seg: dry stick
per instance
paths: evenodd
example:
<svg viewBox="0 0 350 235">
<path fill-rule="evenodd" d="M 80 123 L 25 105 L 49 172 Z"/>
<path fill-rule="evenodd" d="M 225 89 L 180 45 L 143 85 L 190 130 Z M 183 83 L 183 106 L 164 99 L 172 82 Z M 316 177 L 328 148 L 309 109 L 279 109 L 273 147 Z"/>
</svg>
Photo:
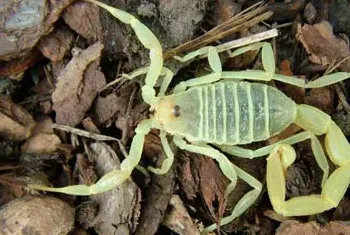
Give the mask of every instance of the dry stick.
<svg viewBox="0 0 350 235">
<path fill-rule="evenodd" d="M 79 129 L 64 125 L 54 124 L 53 123 L 52 128 L 60 130 L 71 133 L 77 135 L 85 137 L 99 141 L 115 141 L 119 142 L 120 140 L 116 138 L 104 135 L 98 134 L 93 133 Z"/>
<path fill-rule="evenodd" d="M 346 111 L 350 113 L 350 107 L 349 103 L 348 103 L 344 93 L 341 89 L 339 84 L 335 84 L 334 86 L 339 99 L 343 106 Z M 348 55 L 348 56 L 344 58 L 340 61 L 337 64 L 333 65 L 335 61 L 335 59 L 333 62 L 330 67 L 328 67 L 325 73 L 325 74 L 329 74 L 336 69 L 343 63 L 350 58 L 350 55 Z"/>
<path fill-rule="evenodd" d="M 225 43 L 216 46 L 216 48 L 219 53 L 227 50 L 244 46 L 269 39 L 278 36 L 278 30 L 276 29 L 273 29 L 263 32 L 250 36 L 242 38 Z M 207 56 L 208 55 L 203 55 L 199 58 L 203 58 Z"/>
<path fill-rule="evenodd" d="M 190 50 L 194 50 L 198 48 L 220 39 L 229 35 L 235 32 L 240 31 L 245 28 L 248 28 L 253 25 L 270 17 L 274 13 L 270 12 L 267 12 L 255 18 L 254 17 L 259 14 L 266 9 L 266 6 L 261 6 L 261 4 L 255 4 L 260 6 L 256 9 L 255 9 L 250 12 L 242 15 L 249 10 L 253 8 L 252 7 L 231 18 L 222 24 L 216 27 L 209 31 L 205 34 L 195 39 L 181 45 L 164 53 L 163 56 L 164 60 L 167 60 L 175 55 L 180 54 L 186 51 Z M 252 18 L 254 19 L 250 20 Z"/>
<path fill-rule="evenodd" d="M 349 103 L 348 103 L 344 93 L 341 89 L 339 84 L 335 84 L 334 86 L 339 99 L 343 106 L 345 110 L 349 113 L 350 113 L 350 107 Z"/>
<path fill-rule="evenodd" d="M 252 19 L 252 20 L 244 22 L 243 23 L 228 30 L 215 35 L 215 37 L 206 39 L 200 42 L 201 43 L 197 46 L 201 47 L 207 45 L 212 42 L 218 40 L 227 36 L 235 32 L 242 31 L 243 29 L 247 29 L 254 25 L 255 25 L 260 22 L 267 19 L 272 16 L 273 13 L 271 12 L 267 12 L 265 13 Z"/>
</svg>

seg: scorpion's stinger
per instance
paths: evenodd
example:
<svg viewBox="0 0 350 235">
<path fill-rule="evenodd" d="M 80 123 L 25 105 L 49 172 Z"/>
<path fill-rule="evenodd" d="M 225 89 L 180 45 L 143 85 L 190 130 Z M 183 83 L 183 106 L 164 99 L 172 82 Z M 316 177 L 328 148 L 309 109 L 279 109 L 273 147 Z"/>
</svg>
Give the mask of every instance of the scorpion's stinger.
<svg viewBox="0 0 350 235">
<path fill-rule="evenodd" d="M 323 212 L 337 206 L 344 195 L 350 183 L 350 146 L 346 138 L 338 126 L 331 120 L 330 116 L 311 106 L 305 105 L 298 105 L 297 110 L 298 114 L 296 118 L 295 123 L 304 129 L 308 130 L 318 135 L 325 135 L 325 144 L 327 152 L 332 162 L 339 167 L 327 178 L 322 181 L 323 188 L 320 195 L 314 195 L 295 197 L 285 201 L 285 172 L 287 167 L 283 167 L 282 163 L 283 159 L 289 159 L 293 157 L 290 151 L 284 151 L 291 146 L 286 147 L 280 144 L 275 147 L 268 158 L 267 171 L 267 184 L 270 200 L 276 212 L 286 216 L 297 216 L 314 214 Z M 320 144 L 314 143 L 313 150 L 315 155 L 323 151 Z M 323 157 L 319 160 L 324 161 Z M 276 179 L 279 179 L 277 183 Z"/>
</svg>

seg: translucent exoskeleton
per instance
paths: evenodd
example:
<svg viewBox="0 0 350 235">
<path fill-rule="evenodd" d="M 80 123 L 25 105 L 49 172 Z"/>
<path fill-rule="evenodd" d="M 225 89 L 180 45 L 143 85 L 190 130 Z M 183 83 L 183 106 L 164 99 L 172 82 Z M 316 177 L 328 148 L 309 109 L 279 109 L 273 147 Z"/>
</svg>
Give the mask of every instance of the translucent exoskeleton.
<svg viewBox="0 0 350 235">
<path fill-rule="evenodd" d="M 277 89 L 260 83 L 250 83 L 242 80 L 268 81 L 275 80 L 306 88 L 318 88 L 339 82 L 350 77 L 350 73 L 340 72 L 326 75 L 308 83 L 296 78 L 275 74 L 275 63 L 272 48 L 267 42 L 256 43 L 236 50 L 229 55 L 236 56 L 250 50 L 262 49 L 261 53 L 264 70 L 223 71 L 216 47 L 205 47 L 181 57 L 174 58 L 184 62 L 205 55 L 213 72 L 178 84 L 170 95 L 165 95 L 173 74 L 170 70 L 163 66 L 162 49 L 158 40 L 150 30 L 133 16 L 125 12 L 93 0 L 87 0 L 105 9 L 122 22 L 130 25 L 143 45 L 150 50 L 150 65 L 125 76 L 131 79 L 142 74 L 146 74 L 145 84 L 142 88 L 142 97 L 150 106 L 155 115 L 139 123 L 128 154 L 118 170 L 114 170 L 104 176 L 93 186 L 76 185 L 59 188 L 53 188 L 41 185 L 29 185 L 34 189 L 77 195 L 87 195 L 105 192 L 123 183 L 140 161 L 145 136 L 152 128 L 159 129 L 161 141 L 167 157 L 160 169 L 149 167 L 150 171 L 161 175 L 170 169 L 174 157 L 166 136 L 171 135 L 175 144 L 181 149 L 205 155 L 217 161 L 223 173 L 231 181 L 225 192 L 227 196 L 235 187 L 237 178 L 241 178 L 251 186 L 252 190 L 242 197 L 229 216 L 220 219 L 220 225 L 227 224 L 247 210 L 258 197 L 262 189 L 262 184 L 252 176 L 230 162 L 223 152 L 233 156 L 252 158 L 268 155 L 267 162 L 267 188 L 271 203 L 276 212 L 285 216 L 293 216 L 308 215 L 322 212 L 338 205 L 350 182 L 350 145 L 340 129 L 327 114 L 311 106 L 305 105 L 298 105 Z M 320 195 L 299 196 L 285 201 L 285 177 L 287 168 L 295 161 L 295 153 L 291 145 L 310 138 L 313 153 L 319 166 L 323 170 L 322 191 Z M 281 132 L 292 123 L 306 130 L 272 145 L 255 150 L 244 149 L 236 145 L 264 140 Z M 329 177 L 329 168 L 325 153 L 316 135 L 325 135 L 326 151 L 330 159 L 338 167 Z M 164 77 L 157 97 L 154 87 L 159 77 Z M 205 228 L 205 231 L 215 230 L 217 223 Z"/>
</svg>

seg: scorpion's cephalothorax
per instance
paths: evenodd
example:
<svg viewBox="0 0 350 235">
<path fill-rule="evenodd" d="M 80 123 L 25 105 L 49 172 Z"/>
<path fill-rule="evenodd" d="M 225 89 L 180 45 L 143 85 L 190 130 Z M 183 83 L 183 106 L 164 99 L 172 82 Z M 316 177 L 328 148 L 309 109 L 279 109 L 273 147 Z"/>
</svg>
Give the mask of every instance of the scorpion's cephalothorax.
<svg viewBox="0 0 350 235">
<path fill-rule="evenodd" d="M 220 144 L 243 144 L 266 139 L 282 131 L 295 120 L 296 111 L 295 107 L 295 103 L 278 90 L 272 87 L 262 84 L 255 83 L 225 81 L 212 84 L 195 87 L 183 92 L 172 95 L 159 98 L 158 102 L 155 108 L 155 119 L 167 132 L 184 136 L 189 140 L 203 141 Z"/>
</svg>

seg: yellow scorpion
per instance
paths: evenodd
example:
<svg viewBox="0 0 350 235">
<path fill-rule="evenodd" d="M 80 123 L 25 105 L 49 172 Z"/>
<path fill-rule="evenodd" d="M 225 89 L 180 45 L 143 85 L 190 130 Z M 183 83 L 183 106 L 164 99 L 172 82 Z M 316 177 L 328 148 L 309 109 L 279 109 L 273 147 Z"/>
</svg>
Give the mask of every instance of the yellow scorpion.
<svg viewBox="0 0 350 235">
<path fill-rule="evenodd" d="M 285 216 L 298 216 L 316 214 L 337 206 L 344 195 L 350 182 L 350 145 L 339 127 L 331 120 L 330 116 L 315 108 L 307 105 L 298 105 L 278 90 L 265 84 L 239 81 L 243 79 L 248 80 L 267 81 L 276 80 L 305 88 L 316 88 L 326 86 L 350 78 L 350 73 L 342 72 L 326 75 L 308 83 L 298 78 L 275 74 L 275 62 L 272 48 L 269 43 L 261 42 L 237 49 L 230 56 L 236 56 L 250 50 L 261 49 L 263 70 L 223 71 L 217 48 L 211 46 L 205 47 L 184 56 L 175 58 L 183 62 L 205 55 L 213 72 L 209 74 L 182 82 L 175 86 L 171 95 L 164 95 L 174 74 L 168 69 L 163 67 L 162 48 L 157 38 L 144 24 L 128 13 L 93 0 L 87 0 L 105 9 L 122 22 L 130 25 L 143 45 L 150 50 L 150 65 L 128 75 L 129 79 L 146 73 L 145 84 L 142 88 L 142 99 L 151 106 L 154 116 L 139 123 L 128 155 L 122 163 L 119 170 L 114 170 L 105 175 L 93 185 L 77 185 L 60 188 L 53 188 L 40 185 L 30 185 L 31 188 L 75 195 L 89 195 L 105 192 L 121 184 L 129 177 L 140 160 L 143 148 L 145 135 L 152 129 L 159 129 L 161 141 L 166 157 L 161 168 L 157 169 L 149 167 L 150 171 L 156 174 L 164 174 L 170 169 L 174 156 L 165 135 L 170 134 L 175 145 L 184 150 L 205 155 L 217 161 L 223 173 L 230 181 L 225 193 L 228 195 L 236 186 L 237 178 L 240 178 L 249 184 L 253 189 L 243 196 L 234 208 L 230 215 L 221 219 L 220 225 L 227 224 L 247 210 L 254 202 L 262 191 L 262 184 L 252 176 L 230 162 L 223 152 L 236 156 L 250 159 L 267 155 L 267 189 L 274 211 Z M 286 182 L 286 171 L 296 158 L 296 154 L 291 145 L 305 140 L 310 138 L 313 153 L 318 165 L 323 170 L 322 189 L 321 195 L 298 196 L 285 201 Z M 293 123 L 306 130 L 277 143 L 255 150 L 244 149 L 235 145 L 265 140 L 281 132 Z M 325 135 L 325 147 L 330 160 L 338 167 L 329 177 L 329 167 L 323 148 L 316 135 Z M 163 79 L 157 97 L 154 87 L 160 75 Z M 214 224 L 206 228 L 206 231 L 214 230 L 218 225 Z"/>
</svg>

